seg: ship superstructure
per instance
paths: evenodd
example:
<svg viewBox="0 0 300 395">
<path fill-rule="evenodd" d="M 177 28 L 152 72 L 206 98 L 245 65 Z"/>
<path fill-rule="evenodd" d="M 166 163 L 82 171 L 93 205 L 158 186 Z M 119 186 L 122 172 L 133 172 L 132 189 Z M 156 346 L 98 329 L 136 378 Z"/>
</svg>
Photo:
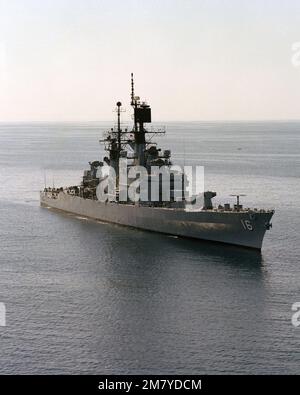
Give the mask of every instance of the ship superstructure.
<svg viewBox="0 0 300 395">
<path fill-rule="evenodd" d="M 96 161 L 90 162 L 90 169 L 84 172 L 83 180 L 80 187 L 73 189 L 73 193 L 84 198 L 97 199 L 97 188 L 100 182 L 104 180 L 108 175 L 104 171 L 108 166 L 113 169 L 116 175 L 115 180 L 115 199 L 111 200 L 121 203 L 131 204 L 132 200 L 128 198 L 128 194 L 125 190 L 127 198 L 122 198 L 120 192 L 126 188 L 123 184 L 120 169 L 120 163 L 126 163 L 126 176 L 130 178 L 127 181 L 126 186 L 134 181 L 135 177 L 130 177 L 130 169 L 141 167 L 146 170 L 147 174 L 143 181 L 148 184 L 147 191 L 147 196 L 143 195 L 139 200 L 139 204 L 158 207 L 184 207 L 185 198 L 188 182 L 184 173 L 177 170 L 171 170 L 172 164 L 170 150 L 161 150 L 153 140 L 153 136 L 165 134 L 165 127 L 149 128 L 144 125 L 151 123 L 151 107 L 145 102 L 140 101 L 140 98 L 134 94 L 134 86 L 133 75 L 131 75 L 131 104 L 134 112 L 133 114 L 134 124 L 131 130 L 121 128 L 121 122 L 122 102 L 116 102 L 117 121 L 117 125 L 104 133 L 103 137 L 100 141 L 103 145 L 108 154 L 102 161 Z M 170 182 L 168 193 L 164 195 L 162 185 L 163 180 L 161 168 L 167 173 Z M 156 181 L 157 185 L 158 194 L 155 200 L 151 194 L 151 188 Z"/>
</svg>

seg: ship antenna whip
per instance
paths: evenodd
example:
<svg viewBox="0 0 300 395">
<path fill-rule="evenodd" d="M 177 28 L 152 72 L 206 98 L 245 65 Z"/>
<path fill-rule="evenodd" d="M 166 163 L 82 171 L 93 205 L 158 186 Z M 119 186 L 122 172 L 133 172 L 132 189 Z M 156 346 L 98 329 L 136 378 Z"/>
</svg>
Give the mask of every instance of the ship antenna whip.
<svg viewBox="0 0 300 395">
<path fill-rule="evenodd" d="M 133 73 L 131 73 L 131 104 L 133 107 L 135 103 L 134 102 L 134 84 Z"/>
<path fill-rule="evenodd" d="M 185 167 L 186 155 L 186 150 L 185 139 L 183 139 L 183 143 L 184 155 L 184 165 Z"/>
<path fill-rule="evenodd" d="M 135 97 L 134 90 L 134 82 L 133 73 L 131 73 L 131 106 L 134 107 L 134 131 L 137 131 L 137 122 L 136 117 L 137 101 Z"/>
<path fill-rule="evenodd" d="M 122 130 L 121 129 L 120 114 L 122 110 L 121 109 L 122 104 L 119 100 L 119 102 L 117 102 L 117 109 L 118 123 L 117 127 L 118 143 L 118 148 L 119 154 L 120 156 L 121 148 L 121 134 Z"/>
</svg>

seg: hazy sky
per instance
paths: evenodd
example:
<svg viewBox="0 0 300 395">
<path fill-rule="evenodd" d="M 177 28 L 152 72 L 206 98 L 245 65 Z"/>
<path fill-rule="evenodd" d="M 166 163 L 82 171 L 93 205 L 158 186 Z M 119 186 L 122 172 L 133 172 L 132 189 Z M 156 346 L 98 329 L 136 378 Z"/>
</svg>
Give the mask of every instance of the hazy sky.
<svg viewBox="0 0 300 395">
<path fill-rule="evenodd" d="M 300 41 L 300 0 L 207 0 L 0 0 L 0 121 L 76 121 L 111 120 L 115 115 L 112 111 L 117 100 L 121 100 L 127 110 L 126 117 L 130 115 L 130 73 L 135 72 L 136 94 L 149 101 L 152 106 L 154 120 L 181 120 L 300 119 L 300 65 L 296 68 L 292 63 L 292 44 Z"/>
</svg>

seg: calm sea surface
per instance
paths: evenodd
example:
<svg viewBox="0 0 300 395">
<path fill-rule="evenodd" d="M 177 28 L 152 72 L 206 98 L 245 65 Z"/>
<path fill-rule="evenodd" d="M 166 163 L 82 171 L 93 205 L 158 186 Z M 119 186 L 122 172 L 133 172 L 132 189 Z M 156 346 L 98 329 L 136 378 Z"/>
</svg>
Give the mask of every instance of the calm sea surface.
<svg viewBox="0 0 300 395">
<path fill-rule="evenodd" d="M 45 173 L 48 185 L 73 185 L 79 182 L 83 170 L 88 167 L 88 161 L 99 159 L 103 151 L 98 143 L 103 128 L 111 125 L 102 123 L 72 124 L 0 124 L 0 302 L 5 303 L 7 311 L 7 327 L 0 327 L 0 373 L 79 374 L 113 374 L 290 373 L 300 373 L 300 329 L 291 325 L 292 303 L 300 301 L 300 181 L 300 122 L 270 122 L 228 123 L 168 123 L 166 136 L 158 140 L 163 149 L 172 149 L 174 163 L 205 165 L 206 188 L 218 192 L 217 202 L 233 202 L 229 195 L 237 192 L 246 194 L 242 202 L 247 206 L 276 208 L 272 230 L 266 233 L 262 254 L 240 248 L 177 238 L 92 221 L 39 208 L 39 190 L 43 188 Z"/>
</svg>

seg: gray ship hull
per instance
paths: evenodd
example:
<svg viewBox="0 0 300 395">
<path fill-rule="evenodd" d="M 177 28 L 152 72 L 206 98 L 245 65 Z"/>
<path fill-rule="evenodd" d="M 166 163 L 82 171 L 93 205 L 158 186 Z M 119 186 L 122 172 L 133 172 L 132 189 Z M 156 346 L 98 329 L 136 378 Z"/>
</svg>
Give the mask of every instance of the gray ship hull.
<svg viewBox="0 0 300 395">
<path fill-rule="evenodd" d="M 103 203 L 96 200 L 84 199 L 80 197 L 61 192 L 54 198 L 49 193 L 41 192 L 40 201 L 42 206 L 50 207 L 93 219 L 137 228 L 152 231 L 186 237 L 219 242 L 243 246 L 257 249 L 261 249 L 264 236 L 274 211 L 262 211 L 257 212 L 249 211 L 226 211 L 212 210 L 186 211 L 183 209 L 175 209 L 156 207 L 148 207 L 129 204 L 107 203 Z"/>
</svg>

